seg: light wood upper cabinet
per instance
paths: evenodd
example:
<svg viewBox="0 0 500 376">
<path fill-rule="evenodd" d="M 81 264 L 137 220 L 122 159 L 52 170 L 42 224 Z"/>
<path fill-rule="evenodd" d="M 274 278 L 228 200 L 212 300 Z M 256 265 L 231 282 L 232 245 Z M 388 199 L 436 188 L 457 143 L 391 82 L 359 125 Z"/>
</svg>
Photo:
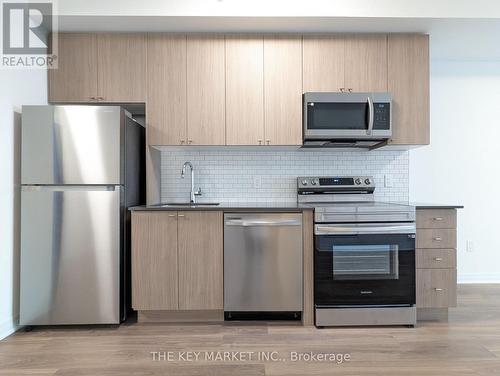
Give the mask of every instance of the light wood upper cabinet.
<svg viewBox="0 0 500 376">
<path fill-rule="evenodd" d="M 58 33 L 58 69 L 48 69 L 48 101 L 57 103 L 86 102 L 94 101 L 97 96 L 97 38 L 95 34 L 68 33 Z"/>
<path fill-rule="evenodd" d="M 265 36 L 264 41 L 264 115 L 265 141 L 266 145 L 300 145 L 302 141 L 302 42 L 301 36 Z"/>
<path fill-rule="evenodd" d="M 135 310 L 173 310 L 178 309 L 178 273 L 177 250 L 177 217 L 175 212 L 132 212 L 132 305 Z"/>
<path fill-rule="evenodd" d="M 223 310 L 223 223 L 222 212 L 210 211 L 190 211 L 188 212 L 179 212 L 178 226 L 179 246 L 178 252 L 179 256 L 179 310 Z"/>
<path fill-rule="evenodd" d="M 324 36 L 304 35 L 303 40 L 303 92 L 337 92 L 344 88 L 344 75 L 345 55 L 344 50 L 345 40 L 343 36 Z"/>
<path fill-rule="evenodd" d="M 388 91 L 392 93 L 393 100 L 392 104 L 393 144 L 414 145 L 424 145 L 430 143 L 429 96 L 429 35 L 403 34 L 388 35 Z"/>
<path fill-rule="evenodd" d="M 97 41 L 98 71 L 98 94 L 103 102 L 145 102 L 146 98 L 146 38 L 145 34 L 115 34 L 97 34 Z"/>
<path fill-rule="evenodd" d="M 223 35 L 202 34 L 204 35 L 187 36 L 187 101 L 189 108 L 187 115 L 187 126 L 188 144 L 199 145 L 225 145 L 225 48 Z"/>
<path fill-rule="evenodd" d="M 387 92 L 387 35 L 352 35 L 345 37 L 345 87 L 355 92 Z"/>
<path fill-rule="evenodd" d="M 186 70 L 186 36 L 169 34 L 149 34 L 147 45 L 147 102 L 146 106 L 147 138 L 149 145 L 179 145 L 187 143 Z"/>
<path fill-rule="evenodd" d="M 263 78 L 264 74 L 263 59 L 263 37 L 251 35 L 227 35 L 225 48 L 226 66 L 226 145 L 258 145 L 264 143 L 264 95 Z"/>
</svg>

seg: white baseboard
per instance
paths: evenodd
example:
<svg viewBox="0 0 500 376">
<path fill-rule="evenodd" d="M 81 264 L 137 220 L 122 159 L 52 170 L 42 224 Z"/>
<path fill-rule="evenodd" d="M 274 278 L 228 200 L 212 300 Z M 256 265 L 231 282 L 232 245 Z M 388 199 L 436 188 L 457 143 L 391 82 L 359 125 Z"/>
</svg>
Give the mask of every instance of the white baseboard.
<svg viewBox="0 0 500 376">
<path fill-rule="evenodd" d="M 0 322 L 0 340 L 1 340 L 7 337 L 16 331 L 20 328 L 16 323 L 19 322 L 19 318 L 17 315 L 16 317 L 12 317 L 8 318 L 2 322 Z"/>
<path fill-rule="evenodd" d="M 458 274 L 457 278 L 457 282 L 460 283 L 466 284 L 471 283 L 469 284 L 476 283 L 500 283 L 500 274 L 498 273 L 489 274 L 475 273 L 471 273 L 467 274 Z"/>
</svg>

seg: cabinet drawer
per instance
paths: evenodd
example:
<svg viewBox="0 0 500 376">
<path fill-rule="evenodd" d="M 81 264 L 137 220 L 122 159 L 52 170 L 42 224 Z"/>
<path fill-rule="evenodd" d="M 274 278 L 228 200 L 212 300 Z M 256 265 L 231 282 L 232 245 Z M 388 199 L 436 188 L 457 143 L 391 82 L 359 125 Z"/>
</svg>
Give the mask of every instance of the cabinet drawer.
<svg viewBox="0 0 500 376">
<path fill-rule="evenodd" d="M 456 249 L 456 229 L 417 229 L 416 240 L 416 248 L 421 248 Z"/>
<path fill-rule="evenodd" d="M 416 211 L 416 224 L 417 228 L 435 228 L 456 229 L 456 209 L 420 209 Z"/>
<path fill-rule="evenodd" d="M 452 307 L 456 306 L 456 269 L 416 269 L 416 303 L 418 308 L 439 308 Z"/>
<path fill-rule="evenodd" d="M 422 269 L 431 268 L 440 268 L 445 269 L 452 268 L 456 268 L 456 249 L 416 249 L 416 268 Z"/>
</svg>

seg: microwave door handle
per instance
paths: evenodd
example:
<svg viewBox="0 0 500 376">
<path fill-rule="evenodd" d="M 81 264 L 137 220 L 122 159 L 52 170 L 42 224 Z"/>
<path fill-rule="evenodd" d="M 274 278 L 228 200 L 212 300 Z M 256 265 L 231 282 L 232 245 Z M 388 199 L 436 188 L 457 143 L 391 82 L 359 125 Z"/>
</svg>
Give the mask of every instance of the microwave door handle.
<svg viewBox="0 0 500 376">
<path fill-rule="evenodd" d="M 367 135 L 371 135 L 372 134 L 374 119 L 374 108 L 373 101 L 371 97 L 367 97 L 368 109 L 369 118 L 368 121 L 368 128 Z"/>
</svg>

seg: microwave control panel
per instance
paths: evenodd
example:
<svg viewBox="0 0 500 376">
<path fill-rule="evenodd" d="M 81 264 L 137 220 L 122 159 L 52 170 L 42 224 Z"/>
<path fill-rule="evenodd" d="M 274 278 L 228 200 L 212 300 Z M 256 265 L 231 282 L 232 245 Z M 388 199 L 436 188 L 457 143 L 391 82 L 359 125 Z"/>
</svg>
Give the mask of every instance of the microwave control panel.
<svg viewBox="0 0 500 376">
<path fill-rule="evenodd" d="M 374 118 L 373 129 L 390 129 L 390 103 L 374 103 Z"/>
</svg>

